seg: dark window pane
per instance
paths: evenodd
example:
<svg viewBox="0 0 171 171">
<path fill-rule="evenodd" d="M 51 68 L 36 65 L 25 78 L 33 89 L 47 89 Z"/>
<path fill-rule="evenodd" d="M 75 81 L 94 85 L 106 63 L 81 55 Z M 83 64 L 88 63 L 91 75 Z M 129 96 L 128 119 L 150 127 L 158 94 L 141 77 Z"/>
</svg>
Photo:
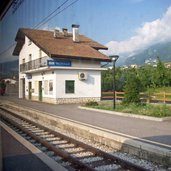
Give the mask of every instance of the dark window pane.
<svg viewBox="0 0 171 171">
<path fill-rule="evenodd" d="M 65 80 L 65 93 L 74 93 L 75 87 L 75 81 L 71 80 L 67 80 L 66 82 Z"/>
</svg>

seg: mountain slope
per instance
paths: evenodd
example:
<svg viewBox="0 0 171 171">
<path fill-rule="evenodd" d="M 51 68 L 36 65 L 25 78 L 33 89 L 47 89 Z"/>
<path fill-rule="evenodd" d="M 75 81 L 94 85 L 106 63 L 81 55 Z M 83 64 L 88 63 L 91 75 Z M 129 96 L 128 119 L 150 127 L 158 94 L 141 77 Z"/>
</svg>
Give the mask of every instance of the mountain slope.
<svg viewBox="0 0 171 171">
<path fill-rule="evenodd" d="M 18 66 L 19 61 L 17 60 L 13 60 L 15 61 L 3 62 L 5 63 L 0 63 L 0 77 L 6 77 L 17 76 L 18 74 L 18 70 L 19 64 Z"/>
<path fill-rule="evenodd" d="M 162 43 L 154 45 L 141 52 L 126 59 L 125 62 L 126 65 L 135 64 L 141 65 L 144 64 L 145 60 L 152 59 L 156 59 L 158 55 L 159 59 L 164 62 L 171 61 L 171 42 L 167 42 L 169 43 Z"/>
</svg>

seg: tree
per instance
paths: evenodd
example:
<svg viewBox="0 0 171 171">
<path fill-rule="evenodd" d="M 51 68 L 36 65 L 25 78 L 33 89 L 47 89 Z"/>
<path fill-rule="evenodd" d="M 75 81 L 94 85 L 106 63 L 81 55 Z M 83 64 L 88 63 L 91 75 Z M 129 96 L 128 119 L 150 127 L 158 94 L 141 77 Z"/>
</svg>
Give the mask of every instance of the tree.
<svg viewBox="0 0 171 171">
<path fill-rule="evenodd" d="M 135 79 L 141 84 L 137 85 L 141 92 L 146 91 L 152 88 L 154 88 L 166 86 L 171 86 L 171 68 L 166 68 L 164 64 L 161 62 L 159 58 L 157 58 L 157 67 L 155 67 L 151 65 L 146 65 L 139 68 L 129 69 L 131 68 L 126 68 L 126 69 L 119 67 L 116 68 L 116 91 L 124 91 L 125 89 L 125 84 L 128 84 L 128 77 L 129 74 L 134 75 Z M 102 91 L 112 91 L 113 80 L 112 69 L 107 69 L 109 70 L 102 71 Z M 129 82 L 134 82 L 133 80 Z M 134 78 L 129 78 L 129 79 L 133 79 Z M 136 78 L 135 76 L 136 74 Z"/>
<path fill-rule="evenodd" d="M 159 87 L 166 86 L 168 83 L 167 74 L 167 70 L 164 65 L 161 61 L 159 57 L 157 57 L 157 66 L 155 74 L 155 82 L 157 87 Z"/>
<path fill-rule="evenodd" d="M 137 76 L 135 72 L 135 69 L 133 69 L 128 73 L 124 89 L 125 93 L 124 97 L 123 104 L 128 104 L 132 103 L 139 104 L 141 103 L 140 97 L 140 93 L 141 87 L 140 81 Z"/>
<path fill-rule="evenodd" d="M 107 69 L 109 70 L 102 71 L 102 91 L 112 91 L 112 84 L 113 86 L 112 79 L 113 79 L 112 74 L 112 70 L 111 69 Z"/>
</svg>

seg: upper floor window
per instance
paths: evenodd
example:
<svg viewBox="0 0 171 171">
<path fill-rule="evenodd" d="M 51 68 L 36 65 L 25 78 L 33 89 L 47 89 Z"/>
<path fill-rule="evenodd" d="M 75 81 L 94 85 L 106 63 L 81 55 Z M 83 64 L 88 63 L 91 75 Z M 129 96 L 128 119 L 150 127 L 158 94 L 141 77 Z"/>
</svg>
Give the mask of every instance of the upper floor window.
<svg viewBox="0 0 171 171">
<path fill-rule="evenodd" d="M 25 58 L 23 58 L 22 61 L 23 65 L 25 62 Z"/>
<path fill-rule="evenodd" d="M 32 54 L 29 54 L 29 61 L 32 61 Z"/>
<path fill-rule="evenodd" d="M 43 50 L 39 49 L 39 58 L 43 57 L 42 56 L 42 51 Z"/>
<path fill-rule="evenodd" d="M 28 45 L 31 45 L 32 43 L 32 42 L 29 38 L 28 40 Z"/>
</svg>

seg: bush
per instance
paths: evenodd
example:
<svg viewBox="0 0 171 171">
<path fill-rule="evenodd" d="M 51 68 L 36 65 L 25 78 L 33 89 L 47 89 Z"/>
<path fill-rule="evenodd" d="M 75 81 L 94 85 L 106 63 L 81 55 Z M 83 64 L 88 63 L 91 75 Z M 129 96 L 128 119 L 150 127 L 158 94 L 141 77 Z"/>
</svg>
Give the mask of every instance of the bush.
<svg viewBox="0 0 171 171">
<path fill-rule="evenodd" d="M 86 104 L 86 106 L 98 106 L 98 102 L 94 101 L 88 101 Z"/>
<path fill-rule="evenodd" d="M 124 97 L 123 104 L 128 104 L 132 103 L 137 104 L 137 105 L 141 103 L 140 96 L 141 85 L 140 81 L 136 75 L 136 74 L 134 71 L 132 72 L 129 74 L 128 74 L 126 82 L 124 89 L 125 93 Z"/>
</svg>

